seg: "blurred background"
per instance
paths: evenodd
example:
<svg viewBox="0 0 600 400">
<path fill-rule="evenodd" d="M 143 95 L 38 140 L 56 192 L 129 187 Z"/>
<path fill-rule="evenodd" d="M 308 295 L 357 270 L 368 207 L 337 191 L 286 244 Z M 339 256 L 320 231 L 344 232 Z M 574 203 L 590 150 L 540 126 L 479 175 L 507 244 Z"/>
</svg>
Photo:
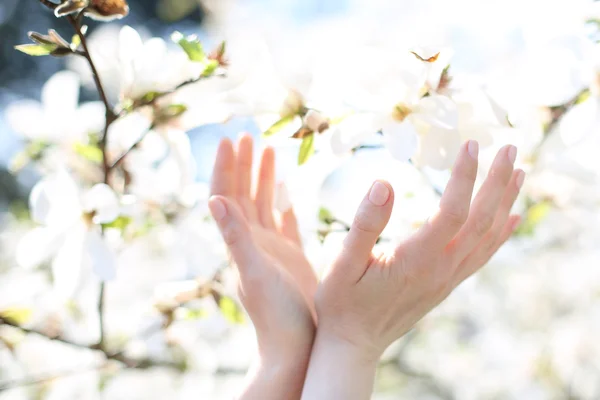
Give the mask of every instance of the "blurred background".
<svg viewBox="0 0 600 400">
<path fill-rule="evenodd" d="M 327 71 L 325 88 L 342 91 L 360 80 L 350 67 L 364 58 L 363 48 L 390 53 L 409 46 L 452 47 L 451 67 L 453 84 L 482 87 L 506 113 L 510 126 L 493 129 L 493 143 L 482 152 L 483 170 L 498 147 L 510 142 L 519 146 L 519 163 L 529 174 L 516 210 L 525 219 L 517 233 L 480 274 L 466 282 L 407 336 L 387 350 L 378 373 L 375 399 L 600 399 L 600 116 L 598 38 L 599 6 L 589 0 L 329 0 L 129 0 L 130 16 L 107 24 L 90 21 L 90 45 L 111 55 L 121 26 L 133 26 L 143 38 L 158 37 L 168 40 L 174 30 L 198 35 L 208 50 L 225 38 L 231 49 L 231 70 L 260 59 L 253 68 L 269 75 L 272 70 L 283 86 L 301 86 L 307 71 Z M 137 240 L 118 262 L 140 264 L 109 290 L 113 315 L 109 325 L 115 343 L 128 342 L 127 353 L 171 360 L 174 345 L 192 358 L 183 364 L 151 363 L 143 368 L 105 365 L 98 354 L 0 325 L 0 399 L 128 399 L 196 398 L 216 400 L 232 398 L 240 386 L 254 350 L 252 328 L 215 314 L 188 308 L 171 332 L 152 331 L 155 316 L 147 310 L 160 284 L 182 282 L 216 270 L 225 259 L 216 230 L 195 225 L 205 215 L 200 212 L 191 221 L 169 220 L 146 241 Z M 0 311 L 25 315 L 47 331 L 54 329 L 79 343 L 97 330 L 95 317 L 85 313 L 96 298 L 55 303 L 47 293 L 52 283 L 47 265 L 25 270 L 16 263 L 15 247 L 32 225 L 28 213 L 28 195 L 43 173 L 32 165 L 12 172 L 12 162 L 28 143 L 4 111 L 12 104 L 27 99 L 39 100 L 45 83 L 57 72 L 68 69 L 81 76 L 80 103 L 98 100 L 85 66 L 70 58 L 30 57 L 14 50 L 15 45 L 29 42 L 27 31 L 54 28 L 68 39 L 72 28 L 34 0 L 3 0 L 0 4 L 0 270 Z M 395 239 L 405 237 L 434 210 L 448 171 L 419 170 L 392 160 L 384 149 L 357 151 L 352 157 L 324 159 L 318 155 L 303 167 L 296 167 L 297 144 L 277 140 L 279 179 L 286 182 L 302 220 L 305 248 L 318 270 L 328 263 L 344 234 L 331 231 L 324 239 L 317 211 L 324 207 L 338 219 L 350 222 L 356 205 L 372 178 L 388 178 L 403 197 L 396 215 L 399 222 L 386 232 Z M 253 133 L 262 147 L 263 120 L 240 114 L 221 123 L 198 124 L 186 130 L 195 167 L 192 180 L 202 188 L 209 180 L 217 144 L 223 136 L 235 137 L 243 130 Z M 271 92 L 261 81 L 253 87 L 252 102 L 266 101 Z M 356 60 L 348 56 L 356 46 Z"/>
</svg>

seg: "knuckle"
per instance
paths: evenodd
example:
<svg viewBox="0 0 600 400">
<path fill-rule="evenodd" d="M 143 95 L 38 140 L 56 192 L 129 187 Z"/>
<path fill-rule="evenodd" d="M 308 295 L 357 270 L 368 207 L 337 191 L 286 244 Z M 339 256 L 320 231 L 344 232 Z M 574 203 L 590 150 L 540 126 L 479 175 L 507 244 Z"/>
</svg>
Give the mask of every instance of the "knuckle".
<svg viewBox="0 0 600 400">
<path fill-rule="evenodd" d="M 492 228 L 494 221 L 494 216 L 488 213 L 484 213 L 476 218 L 473 223 L 473 230 L 477 236 L 482 237 Z"/>
<path fill-rule="evenodd" d="M 376 219 L 371 216 L 367 211 L 363 210 L 359 210 L 356 214 L 354 218 L 352 226 L 356 229 L 360 231 L 371 233 L 376 233 Z"/>
<path fill-rule="evenodd" d="M 238 227 L 229 225 L 225 228 L 222 233 L 223 239 L 227 246 L 233 246 L 237 243 L 238 243 L 241 237 L 242 233 Z"/>
<path fill-rule="evenodd" d="M 453 169 L 452 174 L 455 177 L 461 180 L 474 181 L 476 181 L 475 180 L 477 176 L 477 169 L 475 168 L 467 168 L 458 166 L 460 167 Z"/>
<path fill-rule="evenodd" d="M 458 226 L 462 226 L 466 221 L 468 217 L 468 210 L 458 207 L 446 207 L 441 210 L 441 212 L 444 220 L 453 225 Z"/>
</svg>

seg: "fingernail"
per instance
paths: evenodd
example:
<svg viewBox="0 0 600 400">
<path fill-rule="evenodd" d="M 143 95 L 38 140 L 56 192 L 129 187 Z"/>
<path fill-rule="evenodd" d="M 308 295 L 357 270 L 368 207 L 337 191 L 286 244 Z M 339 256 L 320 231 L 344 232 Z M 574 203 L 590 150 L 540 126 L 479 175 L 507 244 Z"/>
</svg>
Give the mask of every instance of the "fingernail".
<svg viewBox="0 0 600 400">
<path fill-rule="evenodd" d="M 373 184 L 373 185 L 370 191 L 369 196 L 369 201 L 373 204 L 377 206 L 383 206 L 387 202 L 390 195 L 390 191 L 386 185 L 378 181 Z"/>
<path fill-rule="evenodd" d="M 510 145 L 508 149 L 508 157 L 511 164 L 515 164 L 514 163 L 516 159 L 517 152 L 517 148 L 515 146 L 511 145 Z"/>
<path fill-rule="evenodd" d="M 217 198 L 213 197 L 209 200 L 209 208 L 214 219 L 218 221 L 223 219 L 226 216 L 227 212 L 226 208 L 222 201 Z"/>
<path fill-rule="evenodd" d="M 516 184 L 518 189 L 522 189 L 521 188 L 524 182 L 525 176 L 526 175 L 524 171 L 520 170 L 517 173 L 516 180 Z"/>
<path fill-rule="evenodd" d="M 479 147 L 478 142 L 474 140 L 470 140 L 467 145 L 468 152 L 473 159 L 477 159 L 478 155 Z"/>
</svg>

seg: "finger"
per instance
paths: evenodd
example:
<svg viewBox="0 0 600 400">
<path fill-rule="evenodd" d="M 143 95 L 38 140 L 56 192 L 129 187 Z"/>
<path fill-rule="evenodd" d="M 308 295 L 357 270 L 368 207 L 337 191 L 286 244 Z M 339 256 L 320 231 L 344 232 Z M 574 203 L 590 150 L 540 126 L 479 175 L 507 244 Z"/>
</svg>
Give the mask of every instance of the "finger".
<svg viewBox="0 0 600 400">
<path fill-rule="evenodd" d="M 286 237 L 295 243 L 301 246 L 302 245 L 298 227 L 298 224 L 296 216 L 292 208 L 280 214 L 281 215 L 281 233 Z"/>
<path fill-rule="evenodd" d="M 257 220 L 257 213 L 254 203 L 251 199 L 252 174 L 253 152 L 253 138 L 248 134 L 243 134 L 238 141 L 237 148 L 237 153 L 236 174 L 237 178 L 236 197 L 241 207 L 244 214 L 249 221 L 252 222 Z"/>
<path fill-rule="evenodd" d="M 450 244 L 447 249 L 451 254 L 458 264 L 473 250 L 490 230 L 492 227 L 507 186 L 511 178 L 517 150 L 515 146 L 507 145 L 498 152 L 486 179 L 475 198 L 467 220 L 464 225 Z"/>
<path fill-rule="evenodd" d="M 390 218 L 393 206 L 394 198 L 393 190 L 389 183 L 382 181 L 376 181 L 372 186 L 360 205 L 358 209 L 349 232 L 344 241 L 342 251 L 332 268 L 332 273 L 339 271 L 354 282 L 358 282 L 364 274 L 371 256 L 373 248 Z"/>
<path fill-rule="evenodd" d="M 427 224 L 423 226 L 418 234 L 417 240 L 424 242 L 429 249 L 440 250 L 444 248 L 452 239 L 461 228 L 467 219 L 469 211 L 473 188 L 477 173 L 478 161 L 478 153 L 479 147 L 476 141 L 470 140 L 463 145 L 452 170 L 452 175 L 440 201 L 440 205 L 439 210 L 436 215 L 431 218 Z"/>
<path fill-rule="evenodd" d="M 455 285 L 457 285 L 476 272 L 490 260 L 490 259 L 498 250 L 511 236 L 518 227 L 521 221 L 521 217 L 518 215 L 511 215 L 506 221 L 493 245 L 487 249 L 479 248 L 475 250 L 466 258 L 463 261 L 457 269 L 457 274 L 455 278 Z"/>
<path fill-rule="evenodd" d="M 271 147 L 267 147 L 263 153 L 259 173 L 259 177 L 255 199 L 255 203 L 258 214 L 258 218 L 261 224 L 266 228 L 271 229 L 275 229 L 275 223 L 273 215 L 273 204 L 275 181 L 275 156 L 274 151 Z"/>
<path fill-rule="evenodd" d="M 525 178 L 525 172 L 520 169 L 513 171 L 510 182 L 507 186 L 494 220 L 494 224 L 488 233 L 484 237 L 481 242 L 477 247 L 481 247 L 485 251 L 491 249 L 496 243 L 498 238 L 505 226 L 510 214 L 510 212 L 519 193 Z"/>
<path fill-rule="evenodd" d="M 209 208 L 213 217 L 216 221 L 222 236 L 235 262 L 242 277 L 249 272 L 248 270 L 258 257 L 258 251 L 251 235 L 250 228 L 241 211 L 235 203 L 222 196 L 212 196 L 209 200 Z"/>
<path fill-rule="evenodd" d="M 235 196 L 235 167 L 236 159 L 232 142 L 227 138 L 223 138 L 220 143 L 218 149 L 211 180 L 211 194 L 215 195 L 230 196 Z"/>
</svg>

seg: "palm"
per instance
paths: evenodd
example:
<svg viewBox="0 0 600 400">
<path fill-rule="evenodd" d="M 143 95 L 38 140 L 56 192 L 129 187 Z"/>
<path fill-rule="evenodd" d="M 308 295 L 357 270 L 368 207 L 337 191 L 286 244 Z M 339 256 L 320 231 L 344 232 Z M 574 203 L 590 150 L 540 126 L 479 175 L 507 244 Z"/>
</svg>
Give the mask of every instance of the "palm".
<svg viewBox="0 0 600 400">
<path fill-rule="evenodd" d="M 314 308 L 313 297 L 317 287 L 317 279 L 314 272 L 303 251 L 298 230 L 296 217 L 291 209 L 279 214 L 280 224 L 276 223 L 273 203 L 275 182 L 274 153 L 272 149 L 267 149 L 263 152 L 255 196 L 251 197 L 252 138 L 248 136 L 244 136 L 239 140 L 237 152 L 233 148 L 232 143 L 228 140 L 221 141 L 213 174 L 211 193 L 231 198 L 242 211 L 246 220 L 250 226 L 252 236 L 259 249 L 267 259 L 273 262 L 276 268 L 286 271 L 295 283 L 292 287 L 299 290 L 313 312 Z"/>
</svg>

